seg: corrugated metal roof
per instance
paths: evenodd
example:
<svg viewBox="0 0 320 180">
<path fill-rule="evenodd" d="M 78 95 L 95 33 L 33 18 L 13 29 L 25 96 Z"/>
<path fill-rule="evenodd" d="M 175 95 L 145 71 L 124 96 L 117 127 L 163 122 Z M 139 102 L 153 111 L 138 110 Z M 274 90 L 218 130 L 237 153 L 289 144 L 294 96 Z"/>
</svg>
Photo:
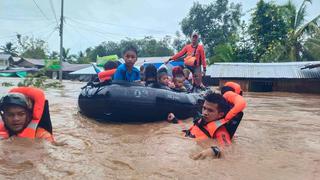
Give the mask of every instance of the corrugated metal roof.
<svg viewBox="0 0 320 180">
<path fill-rule="evenodd" d="M 91 64 L 72 64 L 65 62 L 63 62 L 63 71 L 67 71 L 71 72 L 83 69 L 84 68 L 91 66 Z"/>
<path fill-rule="evenodd" d="M 316 63 L 320 62 L 312 62 L 297 62 L 275 63 L 218 63 L 211 65 L 207 68 L 207 75 L 208 75 L 214 78 L 276 78 L 274 79 L 284 78 L 297 79 L 320 78 L 320 68 L 306 69 L 300 69 L 309 64 Z"/>
<path fill-rule="evenodd" d="M 97 73 L 91 64 L 89 65 L 91 66 L 75 71 L 68 74 L 75 75 L 86 75 L 93 74 L 97 74 Z M 98 67 L 100 70 L 104 70 L 102 68 Z"/>
<path fill-rule="evenodd" d="M 45 60 L 43 59 L 38 59 L 26 58 L 22 58 L 22 60 L 24 60 L 34 65 L 43 66 L 45 66 Z"/>
</svg>

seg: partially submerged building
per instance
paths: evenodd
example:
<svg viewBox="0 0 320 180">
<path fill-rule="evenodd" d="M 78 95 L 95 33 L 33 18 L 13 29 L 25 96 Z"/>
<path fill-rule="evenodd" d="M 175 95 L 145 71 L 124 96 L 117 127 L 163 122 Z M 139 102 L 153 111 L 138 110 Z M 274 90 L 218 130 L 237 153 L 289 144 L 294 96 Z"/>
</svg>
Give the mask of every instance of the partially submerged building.
<svg viewBox="0 0 320 180">
<path fill-rule="evenodd" d="M 236 82 L 240 84 L 244 91 L 264 92 L 273 91 L 301 92 L 312 93 L 320 93 L 320 62 L 315 61 L 311 62 L 295 62 L 273 63 L 217 63 L 212 65 L 207 68 L 207 74 L 211 79 L 219 81 L 220 88 L 224 83 L 228 81 L 232 81 Z"/>
</svg>

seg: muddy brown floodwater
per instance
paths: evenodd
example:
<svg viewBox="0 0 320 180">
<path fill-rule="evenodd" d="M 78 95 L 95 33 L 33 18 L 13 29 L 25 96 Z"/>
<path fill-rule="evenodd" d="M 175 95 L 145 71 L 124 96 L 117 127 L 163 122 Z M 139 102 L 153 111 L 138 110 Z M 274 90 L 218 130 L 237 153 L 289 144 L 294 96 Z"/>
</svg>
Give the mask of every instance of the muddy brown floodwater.
<svg viewBox="0 0 320 180">
<path fill-rule="evenodd" d="M 213 144 L 206 142 L 196 142 L 183 136 L 178 125 L 161 122 L 142 124 L 120 124 L 100 123 L 79 114 L 77 107 L 77 96 L 84 83 L 68 81 L 64 81 L 65 88 L 60 90 L 50 89 L 45 91 L 49 103 L 55 138 L 62 145 L 54 145 L 39 140 L 35 142 L 23 139 L 16 139 L 4 140 L 0 142 L 0 179 L 137 179 L 241 179 L 248 180 L 267 179 L 288 179 L 292 180 L 319 179 L 320 173 L 320 95 L 275 92 L 269 93 L 245 93 L 244 96 L 248 103 L 244 117 L 239 127 L 233 145 L 227 149 L 224 159 L 208 159 L 195 161 L 190 158 L 191 155 Z M 1 78 L 0 83 L 5 81 L 17 83 L 19 79 Z M 0 87 L 0 94 L 7 92 L 11 87 Z M 190 120 L 185 123 L 191 124 Z"/>
</svg>

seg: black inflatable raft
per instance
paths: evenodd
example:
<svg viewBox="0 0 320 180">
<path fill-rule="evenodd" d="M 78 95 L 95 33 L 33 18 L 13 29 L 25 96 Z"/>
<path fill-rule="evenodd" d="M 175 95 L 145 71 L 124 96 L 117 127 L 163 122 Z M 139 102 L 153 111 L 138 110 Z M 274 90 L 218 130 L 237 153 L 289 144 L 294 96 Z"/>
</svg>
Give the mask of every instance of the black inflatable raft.
<svg viewBox="0 0 320 180">
<path fill-rule="evenodd" d="M 101 120 L 120 122 L 148 122 L 161 120 L 165 120 L 170 112 L 174 113 L 178 119 L 183 119 L 194 116 L 200 110 L 201 104 L 203 101 L 201 97 L 197 94 L 193 94 L 179 93 L 168 90 L 146 87 L 137 83 L 132 83 L 117 81 L 116 82 L 100 84 L 101 83 L 95 84 L 89 82 L 87 86 L 83 87 L 78 99 L 78 103 L 81 113 L 89 117 Z"/>
</svg>

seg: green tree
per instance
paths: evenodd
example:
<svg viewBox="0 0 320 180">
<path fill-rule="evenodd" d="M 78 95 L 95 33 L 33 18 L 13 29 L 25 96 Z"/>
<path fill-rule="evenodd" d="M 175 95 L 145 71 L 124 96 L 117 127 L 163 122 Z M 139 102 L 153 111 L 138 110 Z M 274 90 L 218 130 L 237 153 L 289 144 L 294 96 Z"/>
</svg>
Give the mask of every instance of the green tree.
<svg viewBox="0 0 320 180">
<path fill-rule="evenodd" d="M 181 50 L 188 42 L 187 38 L 182 37 L 182 34 L 178 31 L 176 31 L 176 36 L 173 41 L 172 45 L 175 51 L 177 51 L 177 52 Z"/>
<path fill-rule="evenodd" d="M 5 53 L 11 54 L 10 55 L 15 57 L 18 56 L 17 46 L 16 48 L 13 44 L 14 43 L 9 42 L 5 44 L 6 45 L 0 47 L 0 51 L 1 50 Z"/>
<path fill-rule="evenodd" d="M 17 36 L 19 45 L 21 46 L 20 48 L 22 53 L 21 54 L 22 57 L 27 58 L 42 59 L 46 59 L 47 57 L 47 43 L 44 41 L 40 39 L 36 39 L 32 37 L 31 38 L 27 36 L 23 37 L 22 36 L 18 34 Z"/>
<path fill-rule="evenodd" d="M 312 0 L 304 0 L 300 6 L 298 11 L 296 6 L 289 0 L 283 7 L 284 16 L 289 26 L 288 37 L 284 44 L 285 45 L 281 44 L 275 48 L 280 49 L 277 53 L 277 60 L 285 59 L 292 61 L 299 61 L 303 60 L 304 53 L 310 55 L 304 57 L 311 57 L 312 53 L 316 53 L 315 51 L 309 52 L 311 50 L 315 48 L 311 47 L 312 44 L 316 45 L 318 35 L 313 38 L 309 38 L 305 45 L 306 37 L 311 37 L 320 32 L 319 23 L 320 14 L 318 15 L 309 22 L 305 22 L 306 12 L 307 3 L 312 3 Z"/>
<path fill-rule="evenodd" d="M 59 59 L 60 56 L 58 52 L 54 51 L 53 51 L 50 53 L 48 58 L 51 59 Z"/>
<path fill-rule="evenodd" d="M 271 2 L 266 3 L 264 0 L 260 0 L 257 4 L 257 6 L 254 10 L 252 16 L 251 23 L 249 26 L 248 31 L 251 36 L 251 39 L 253 43 L 254 51 L 254 61 L 257 62 L 265 61 L 269 61 L 270 55 L 269 51 L 272 51 L 277 44 L 284 44 L 287 38 L 287 32 L 289 31 L 289 27 L 286 23 L 286 19 L 284 17 L 282 13 L 282 8 Z"/>
<path fill-rule="evenodd" d="M 241 10 L 240 11 L 241 5 L 239 4 L 229 3 L 229 0 L 219 0 L 221 1 L 216 1 L 207 5 L 203 5 L 199 3 L 194 3 L 189 12 L 187 16 L 182 20 L 181 25 L 182 31 L 185 35 L 189 37 L 193 31 L 197 31 L 201 34 L 201 39 L 207 48 L 207 53 L 209 56 L 214 55 L 213 48 L 219 44 L 230 43 L 234 43 L 229 41 L 233 40 L 232 36 L 237 33 L 237 29 L 240 24 Z"/>
<path fill-rule="evenodd" d="M 74 62 L 76 59 L 76 55 L 70 53 L 70 48 L 63 48 L 62 54 L 63 60 L 64 61 L 66 61 L 70 63 L 74 63 Z"/>
<path fill-rule="evenodd" d="M 304 55 L 303 59 L 314 61 L 319 61 L 320 59 L 320 33 L 318 33 L 312 36 L 313 37 L 308 38 L 304 44 L 304 48 L 305 50 L 303 55 Z"/>
<path fill-rule="evenodd" d="M 90 59 L 86 56 L 85 55 L 82 51 L 80 51 L 77 56 L 76 59 L 77 57 L 77 63 L 80 64 L 89 64 L 90 63 Z"/>
</svg>

